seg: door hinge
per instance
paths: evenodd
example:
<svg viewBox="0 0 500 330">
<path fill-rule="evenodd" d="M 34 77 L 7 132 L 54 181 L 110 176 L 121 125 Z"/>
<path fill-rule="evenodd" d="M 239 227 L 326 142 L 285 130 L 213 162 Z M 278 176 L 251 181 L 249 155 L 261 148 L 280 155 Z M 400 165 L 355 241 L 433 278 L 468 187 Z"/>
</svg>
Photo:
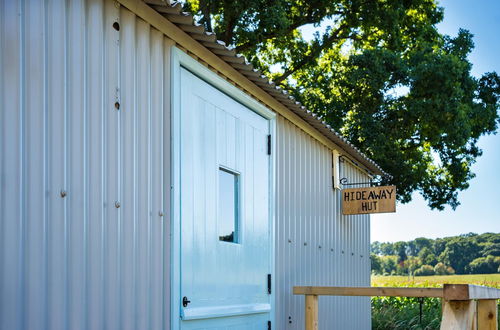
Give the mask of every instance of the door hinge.
<svg viewBox="0 0 500 330">
<path fill-rule="evenodd" d="M 271 274 L 268 274 L 267 277 L 267 286 L 268 294 L 271 294 L 272 290 L 271 289 Z"/>
<path fill-rule="evenodd" d="M 270 155 L 271 155 L 271 135 L 268 135 L 267 138 L 267 154 Z"/>
<path fill-rule="evenodd" d="M 271 330 L 271 321 L 268 321 L 267 324 L 267 329 L 270 330 Z"/>
</svg>

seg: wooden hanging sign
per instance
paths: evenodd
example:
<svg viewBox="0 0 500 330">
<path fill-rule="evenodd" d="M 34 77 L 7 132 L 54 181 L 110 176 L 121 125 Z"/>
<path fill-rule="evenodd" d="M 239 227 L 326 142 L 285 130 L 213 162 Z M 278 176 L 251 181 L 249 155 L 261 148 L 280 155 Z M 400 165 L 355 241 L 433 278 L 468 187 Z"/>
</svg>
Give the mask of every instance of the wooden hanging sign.
<svg viewBox="0 0 500 330">
<path fill-rule="evenodd" d="M 376 187 L 356 188 L 343 189 L 341 192 L 342 196 L 342 211 L 344 215 L 363 214 L 396 212 L 396 186 L 380 186 Z"/>
</svg>

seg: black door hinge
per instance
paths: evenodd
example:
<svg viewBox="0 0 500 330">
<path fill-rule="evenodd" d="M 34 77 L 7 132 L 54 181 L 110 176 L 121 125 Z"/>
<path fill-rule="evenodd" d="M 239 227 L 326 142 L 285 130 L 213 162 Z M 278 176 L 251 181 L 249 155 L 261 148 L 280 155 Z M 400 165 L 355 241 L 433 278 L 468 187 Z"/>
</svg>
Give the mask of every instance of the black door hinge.
<svg viewBox="0 0 500 330">
<path fill-rule="evenodd" d="M 268 274 L 267 277 L 267 286 L 268 294 L 271 294 L 272 290 L 271 289 L 271 274 Z"/>
<path fill-rule="evenodd" d="M 268 135 L 267 138 L 267 154 L 270 155 L 271 155 L 271 135 Z"/>
<path fill-rule="evenodd" d="M 268 321 L 267 324 L 267 329 L 270 330 L 271 330 L 271 321 Z"/>
</svg>

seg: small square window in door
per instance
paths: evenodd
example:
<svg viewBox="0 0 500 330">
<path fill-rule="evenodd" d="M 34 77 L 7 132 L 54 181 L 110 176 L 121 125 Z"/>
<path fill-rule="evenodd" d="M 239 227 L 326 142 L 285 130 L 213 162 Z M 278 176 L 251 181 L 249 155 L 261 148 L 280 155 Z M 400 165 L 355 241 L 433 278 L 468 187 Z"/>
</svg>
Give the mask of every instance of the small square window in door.
<svg viewBox="0 0 500 330">
<path fill-rule="evenodd" d="M 219 185 L 218 208 L 218 219 L 217 223 L 219 240 L 221 241 L 233 243 L 239 243 L 239 176 L 238 174 L 224 168 L 219 168 Z"/>
</svg>

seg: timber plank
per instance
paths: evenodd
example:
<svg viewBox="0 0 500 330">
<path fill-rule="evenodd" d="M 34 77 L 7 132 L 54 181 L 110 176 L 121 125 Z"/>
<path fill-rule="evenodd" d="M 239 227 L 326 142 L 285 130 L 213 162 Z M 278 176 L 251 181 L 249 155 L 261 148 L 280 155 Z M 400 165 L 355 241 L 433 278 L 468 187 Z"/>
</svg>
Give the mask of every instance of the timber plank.
<svg viewBox="0 0 500 330">
<path fill-rule="evenodd" d="M 443 297 L 443 289 L 439 288 L 411 288 L 389 287 L 329 287 L 297 286 L 293 288 L 293 293 L 296 295 L 318 295 L 341 296 L 381 296 L 404 297 L 437 297 L 435 298 Z"/>
<path fill-rule="evenodd" d="M 465 300 L 463 301 L 445 301 L 443 308 L 443 316 L 440 328 L 442 330 L 477 330 L 476 305 L 476 301 L 472 300 Z"/>
<path fill-rule="evenodd" d="M 477 300 L 478 318 L 478 330 L 498 330 L 497 315 L 498 311 L 497 310 L 497 301 L 494 299 L 490 299 L 486 300 Z"/>
<path fill-rule="evenodd" d="M 305 312 L 305 329 L 308 330 L 318 330 L 318 296 L 316 295 L 306 295 L 305 298 L 305 305 L 306 303 Z"/>
<path fill-rule="evenodd" d="M 500 291 L 499 289 L 483 286 L 464 284 L 444 284 L 444 296 L 445 300 L 461 300 L 484 299 L 500 299 Z"/>
</svg>

